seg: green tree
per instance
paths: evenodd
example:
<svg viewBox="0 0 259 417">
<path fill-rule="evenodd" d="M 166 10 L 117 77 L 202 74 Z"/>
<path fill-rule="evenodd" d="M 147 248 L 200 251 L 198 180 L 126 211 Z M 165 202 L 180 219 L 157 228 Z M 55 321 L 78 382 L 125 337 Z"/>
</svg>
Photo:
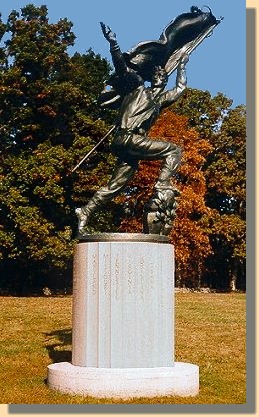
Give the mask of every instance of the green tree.
<svg viewBox="0 0 259 417">
<path fill-rule="evenodd" d="M 246 117 L 245 106 L 239 106 L 234 109 L 231 109 L 222 124 L 220 131 L 214 138 L 214 146 L 216 150 L 211 156 L 208 167 L 206 171 L 208 188 L 207 195 L 207 204 L 214 209 L 213 224 L 212 228 L 213 232 L 211 238 L 214 249 L 215 257 L 213 263 L 218 275 L 223 262 L 228 266 L 225 267 L 228 280 L 226 283 L 232 291 L 238 287 L 245 288 L 245 264 L 246 252 L 245 248 L 246 224 Z"/>
<path fill-rule="evenodd" d="M 68 48 L 73 44 L 75 37 L 72 31 L 72 23 L 65 19 L 53 24 L 48 23 L 46 6 L 37 7 L 29 5 L 21 9 L 21 13 L 12 11 L 6 23 L 0 23 L 1 37 L 5 39 L 1 44 L 0 89 L 0 150 L 1 154 L 0 183 L 0 259 L 2 272 L 1 276 L 5 281 L 2 285 L 16 286 L 19 290 L 27 286 L 44 286 L 47 275 L 60 277 L 59 285 L 63 286 L 66 273 L 71 267 L 74 232 L 76 228 L 74 209 L 76 205 L 85 201 L 101 184 L 105 182 L 113 164 L 113 159 L 107 152 L 107 145 L 103 145 L 101 154 L 94 155 L 90 163 L 71 176 L 71 168 L 89 151 L 108 129 L 107 124 L 101 120 L 96 101 L 110 70 L 108 63 L 98 55 L 89 50 L 85 55 L 76 54 L 71 58 L 68 53 Z M 100 225 L 95 225 L 97 229 L 110 220 L 109 215 L 105 214 L 100 219 Z"/>
<path fill-rule="evenodd" d="M 2 16 L 0 12 L 0 43 L 6 30 L 6 26 L 2 20 Z M 4 65 L 5 61 L 5 53 L 4 48 L 0 46 L 0 68 Z"/>
<path fill-rule="evenodd" d="M 209 91 L 205 91 L 188 88 L 180 98 L 170 108 L 177 114 L 187 116 L 189 126 L 195 128 L 199 133 L 201 137 L 210 140 L 215 132 L 219 131 L 222 122 L 230 109 L 232 104 L 232 100 L 228 98 L 223 94 L 219 92 L 216 96 L 212 97 Z"/>
</svg>

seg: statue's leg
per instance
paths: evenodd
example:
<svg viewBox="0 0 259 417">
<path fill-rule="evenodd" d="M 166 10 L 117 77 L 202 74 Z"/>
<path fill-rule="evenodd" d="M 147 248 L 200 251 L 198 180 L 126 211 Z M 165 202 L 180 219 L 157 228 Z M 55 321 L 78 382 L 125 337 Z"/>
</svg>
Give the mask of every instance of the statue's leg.
<svg viewBox="0 0 259 417">
<path fill-rule="evenodd" d="M 153 194 L 150 200 L 144 205 L 143 222 L 143 227 L 144 233 L 151 233 L 168 235 L 172 229 L 172 223 L 175 216 L 175 212 L 177 205 L 176 198 L 179 194 L 178 190 L 171 185 L 171 179 L 176 172 L 179 166 L 181 157 L 181 149 L 175 145 L 171 143 L 158 140 L 154 140 L 144 136 L 136 136 L 131 139 L 131 143 L 127 143 L 128 149 L 128 153 L 133 157 L 146 160 L 162 160 L 161 170 L 160 171 L 159 176 L 155 185 Z"/>
<path fill-rule="evenodd" d="M 93 197 L 89 201 L 86 206 L 81 207 L 76 209 L 76 213 L 79 221 L 78 225 L 78 229 L 79 233 L 86 233 L 85 227 L 86 227 L 89 221 L 90 216 L 106 203 L 116 197 L 126 186 L 133 176 L 138 167 L 137 161 L 131 164 L 124 162 L 120 162 L 115 169 L 113 173 L 111 178 L 106 186 L 97 191 Z"/>
<path fill-rule="evenodd" d="M 170 181 L 173 176 L 176 172 L 180 164 L 181 156 L 181 149 L 175 145 L 171 144 L 171 147 L 167 155 L 163 160 L 161 167 L 161 168 L 158 179 L 155 185 L 155 188 L 162 188 L 170 186 Z"/>
<path fill-rule="evenodd" d="M 143 229 L 145 233 L 157 233 L 167 235 L 171 232 L 173 225 L 173 221 L 176 216 L 177 201 L 176 199 L 180 193 L 176 188 L 172 186 L 171 181 L 179 166 L 181 157 L 181 150 L 176 145 L 170 144 L 171 145 L 167 155 L 163 160 L 158 179 L 154 187 L 154 191 L 152 197 L 146 204 L 144 208 L 143 219 Z"/>
<path fill-rule="evenodd" d="M 170 181 L 172 177 L 176 172 L 179 166 L 181 158 L 181 149 L 173 143 L 152 139 L 146 136 L 134 135 L 127 144 L 127 153 L 129 157 L 135 158 L 141 160 L 162 160 L 161 170 L 157 181 L 156 186 L 170 186 Z"/>
</svg>

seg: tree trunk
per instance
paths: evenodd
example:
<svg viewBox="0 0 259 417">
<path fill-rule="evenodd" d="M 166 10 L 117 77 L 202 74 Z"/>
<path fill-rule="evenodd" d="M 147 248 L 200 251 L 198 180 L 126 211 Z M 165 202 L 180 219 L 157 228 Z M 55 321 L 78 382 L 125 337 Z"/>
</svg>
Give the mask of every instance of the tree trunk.
<svg viewBox="0 0 259 417">
<path fill-rule="evenodd" d="M 232 262 L 231 270 L 230 275 L 230 280 L 229 287 L 230 291 L 236 291 L 237 288 L 236 287 L 238 272 L 238 259 L 236 258 L 234 258 Z"/>
<path fill-rule="evenodd" d="M 198 277 L 197 284 L 197 288 L 200 289 L 202 284 L 202 263 L 200 262 L 198 263 L 197 272 Z"/>
</svg>

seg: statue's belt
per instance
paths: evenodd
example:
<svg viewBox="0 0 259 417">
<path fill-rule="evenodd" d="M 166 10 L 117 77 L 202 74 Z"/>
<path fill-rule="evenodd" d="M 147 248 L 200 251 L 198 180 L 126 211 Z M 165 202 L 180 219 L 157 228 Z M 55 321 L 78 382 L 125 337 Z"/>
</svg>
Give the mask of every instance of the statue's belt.
<svg viewBox="0 0 259 417">
<path fill-rule="evenodd" d="M 138 135 L 145 136 L 146 134 L 145 130 L 141 128 L 130 129 L 124 128 L 119 128 L 116 130 L 116 134 L 121 135 Z"/>
</svg>

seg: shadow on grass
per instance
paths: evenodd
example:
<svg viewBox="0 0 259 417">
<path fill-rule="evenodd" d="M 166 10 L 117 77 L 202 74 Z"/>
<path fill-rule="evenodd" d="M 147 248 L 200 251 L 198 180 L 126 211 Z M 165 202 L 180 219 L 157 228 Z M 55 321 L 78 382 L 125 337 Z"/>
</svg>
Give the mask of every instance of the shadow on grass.
<svg viewBox="0 0 259 417">
<path fill-rule="evenodd" d="M 72 329 L 61 329 L 63 330 L 58 330 L 48 333 L 44 333 L 46 339 L 45 342 L 45 347 L 47 350 L 49 356 L 53 363 L 62 362 L 71 362 L 72 358 L 72 352 L 71 348 L 72 340 Z"/>
</svg>

